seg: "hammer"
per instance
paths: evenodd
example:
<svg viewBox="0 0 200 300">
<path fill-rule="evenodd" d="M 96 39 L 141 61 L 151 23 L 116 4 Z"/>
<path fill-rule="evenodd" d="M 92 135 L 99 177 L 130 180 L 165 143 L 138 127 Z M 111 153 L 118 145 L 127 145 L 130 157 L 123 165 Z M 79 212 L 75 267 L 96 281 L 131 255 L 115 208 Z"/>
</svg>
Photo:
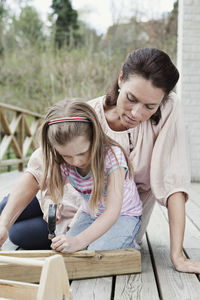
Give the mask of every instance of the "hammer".
<svg viewBox="0 0 200 300">
<path fill-rule="evenodd" d="M 49 229 L 48 239 L 53 239 L 56 235 L 55 236 L 56 220 L 56 216 L 57 204 L 51 204 L 49 205 L 48 216 L 48 231 Z"/>
</svg>

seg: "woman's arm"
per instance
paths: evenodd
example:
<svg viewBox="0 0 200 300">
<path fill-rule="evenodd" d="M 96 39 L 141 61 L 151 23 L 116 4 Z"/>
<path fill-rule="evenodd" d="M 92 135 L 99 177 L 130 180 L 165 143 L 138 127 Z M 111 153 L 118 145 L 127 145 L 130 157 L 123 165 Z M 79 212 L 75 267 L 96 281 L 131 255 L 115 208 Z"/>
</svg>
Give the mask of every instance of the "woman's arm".
<svg viewBox="0 0 200 300">
<path fill-rule="evenodd" d="M 168 212 L 170 231 L 170 252 L 171 260 L 173 264 L 177 271 L 195 273 L 200 273 L 200 263 L 186 258 L 183 254 L 183 243 L 185 227 L 185 196 L 183 192 L 179 192 L 171 195 L 168 199 Z"/>
<path fill-rule="evenodd" d="M 58 251 L 65 252 L 72 252 L 83 249 L 101 236 L 110 229 L 110 228 L 116 221 L 119 217 L 123 201 L 124 187 L 125 169 L 121 167 L 111 173 L 108 177 L 108 181 L 106 201 L 106 207 L 104 213 L 95 220 L 93 224 L 92 224 L 85 230 L 75 237 L 59 236 L 53 239 L 52 248 Z"/>
<path fill-rule="evenodd" d="M 16 186 L 11 193 L 8 201 L 0 217 L 0 248 L 5 241 L 8 235 L 8 232 L 15 221 L 28 204 L 32 201 L 33 197 L 35 196 L 39 189 L 38 183 L 37 182 L 33 175 L 29 173 L 24 173 L 17 183 Z"/>
</svg>

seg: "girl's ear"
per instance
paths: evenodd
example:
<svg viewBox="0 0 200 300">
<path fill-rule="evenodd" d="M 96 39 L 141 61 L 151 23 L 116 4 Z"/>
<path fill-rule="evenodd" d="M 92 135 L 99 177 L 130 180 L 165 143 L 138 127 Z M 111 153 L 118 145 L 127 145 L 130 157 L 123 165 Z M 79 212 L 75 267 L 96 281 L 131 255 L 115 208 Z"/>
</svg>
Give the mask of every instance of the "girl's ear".
<svg viewBox="0 0 200 300">
<path fill-rule="evenodd" d="M 121 71 L 118 78 L 118 84 L 119 88 L 121 88 L 123 79 L 123 75 L 122 71 Z"/>
</svg>

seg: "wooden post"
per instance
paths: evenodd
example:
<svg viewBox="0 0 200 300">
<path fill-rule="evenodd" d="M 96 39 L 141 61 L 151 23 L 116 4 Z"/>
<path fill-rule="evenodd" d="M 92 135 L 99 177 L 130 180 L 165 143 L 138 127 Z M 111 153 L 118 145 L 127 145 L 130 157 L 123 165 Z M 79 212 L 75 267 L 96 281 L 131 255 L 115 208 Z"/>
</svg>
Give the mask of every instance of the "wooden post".
<svg viewBox="0 0 200 300">
<path fill-rule="evenodd" d="M 63 259 L 61 255 L 54 255 L 50 257 L 47 257 L 44 261 L 27 258 L 21 258 L 4 256 L 0 256 L 0 263 L 6 263 L 11 264 L 20 265 L 19 273 L 21 270 L 21 266 L 28 266 L 33 268 L 38 267 L 42 268 L 39 285 L 21 282 L 12 281 L 4 280 L 0 280 L 0 297 L 12 298 L 14 300 L 56 300 L 70 300 L 70 288 L 67 271 L 66 271 Z"/>
<path fill-rule="evenodd" d="M 19 124 L 18 139 L 18 144 L 21 151 L 21 153 L 22 157 L 19 158 L 23 159 L 23 149 L 24 133 L 24 118 L 23 113 Z M 23 162 L 22 162 L 18 164 L 18 171 L 23 171 Z M 19 114 L 21 113 L 16 113 Z"/>
</svg>

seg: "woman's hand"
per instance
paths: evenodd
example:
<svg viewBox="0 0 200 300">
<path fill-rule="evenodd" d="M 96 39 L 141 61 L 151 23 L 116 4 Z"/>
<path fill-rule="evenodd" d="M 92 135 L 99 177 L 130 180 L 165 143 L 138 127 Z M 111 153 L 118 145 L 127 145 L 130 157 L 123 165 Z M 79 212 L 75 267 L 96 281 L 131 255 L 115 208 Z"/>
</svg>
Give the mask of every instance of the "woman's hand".
<svg viewBox="0 0 200 300">
<path fill-rule="evenodd" d="M 4 226 L 0 225 L 0 250 L 2 246 L 8 237 L 8 230 L 6 226 Z"/>
<path fill-rule="evenodd" d="M 168 211 L 170 231 L 170 252 L 171 260 L 176 270 L 182 272 L 191 273 L 195 273 L 200 274 L 200 262 L 194 261 L 185 257 L 182 252 L 185 226 L 185 196 L 183 192 L 178 192 L 171 195 L 168 199 Z"/>
<path fill-rule="evenodd" d="M 81 248 L 79 245 L 79 241 L 77 237 L 73 237 L 69 236 L 62 234 L 64 235 L 60 235 L 52 239 L 52 241 L 51 248 L 56 251 L 58 251 L 64 253 L 69 253 L 74 252 L 82 249 Z"/>
<path fill-rule="evenodd" d="M 171 258 L 173 264 L 176 270 L 181 272 L 192 273 L 200 274 L 200 262 L 189 259 L 183 256 L 183 253 L 182 255 L 175 257 Z"/>
</svg>

